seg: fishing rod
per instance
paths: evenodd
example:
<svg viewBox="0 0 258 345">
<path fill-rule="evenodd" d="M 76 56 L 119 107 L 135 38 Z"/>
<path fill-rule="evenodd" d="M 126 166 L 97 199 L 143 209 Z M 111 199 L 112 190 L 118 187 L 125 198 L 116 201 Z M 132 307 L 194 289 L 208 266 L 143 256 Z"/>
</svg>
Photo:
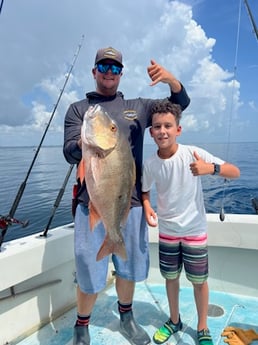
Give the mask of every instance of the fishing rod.
<svg viewBox="0 0 258 345">
<path fill-rule="evenodd" d="M 249 15 L 252 26 L 257 40 L 258 40 L 258 31 L 254 18 L 252 14 L 252 12 L 248 3 L 247 0 L 244 0 L 244 2 L 246 6 L 248 14 Z"/>
<path fill-rule="evenodd" d="M 2 8 L 3 6 L 4 0 L 1 0 L 0 7 L 0 14 L 2 12 Z"/>
<path fill-rule="evenodd" d="M 63 86 L 61 90 L 56 104 L 55 105 L 48 123 L 46 127 L 42 137 L 39 145 L 36 151 L 32 161 L 25 178 L 23 182 L 21 184 L 16 196 L 9 213 L 5 218 L 7 219 L 11 219 L 13 218 L 17 208 L 19 204 L 25 189 L 26 185 L 28 179 L 35 162 L 38 155 L 41 147 L 46 135 L 51 122 L 53 118 L 64 91 L 73 69 L 77 60 L 79 53 L 81 49 L 84 38 L 84 35 L 82 35 L 81 43 L 79 44 L 72 63 L 68 73 L 65 77 L 65 81 Z M 4 238 L 8 229 L 9 222 L 7 221 L 6 220 L 6 225 L 2 230 L 0 227 L 0 252 L 1 250 L 1 246 L 4 240 Z"/>
<path fill-rule="evenodd" d="M 63 183 L 61 188 L 54 203 L 53 210 L 46 227 L 43 233 L 43 234 L 40 235 L 40 237 L 47 237 L 47 235 L 49 228 L 51 224 L 56 211 L 59 205 L 62 198 L 67 184 L 72 171 L 74 166 L 72 163 L 69 168 Z"/>
</svg>

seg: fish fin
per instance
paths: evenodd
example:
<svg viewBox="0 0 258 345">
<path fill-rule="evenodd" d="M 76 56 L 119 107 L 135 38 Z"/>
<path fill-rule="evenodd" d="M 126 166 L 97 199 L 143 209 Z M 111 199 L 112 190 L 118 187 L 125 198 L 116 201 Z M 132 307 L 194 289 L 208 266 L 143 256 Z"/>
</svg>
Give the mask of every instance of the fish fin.
<svg viewBox="0 0 258 345">
<path fill-rule="evenodd" d="M 123 229 L 125 227 L 128 217 L 130 209 L 130 205 L 131 206 L 130 204 L 124 215 L 121 221 L 121 225 L 120 223 L 121 229 Z"/>
<path fill-rule="evenodd" d="M 128 217 L 131 207 L 131 202 L 130 202 L 121 221 L 121 228 L 124 228 L 126 224 Z M 135 178 L 136 174 L 135 169 L 135 164 L 132 166 L 134 167 L 132 177 L 133 186 L 131 190 L 130 197 L 130 201 L 132 196 L 135 183 Z"/>
<path fill-rule="evenodd" d="M 120 227 L 121 225 L 121 230 L 123 230 L 123 229 L 126 225 L 126 224 L 128 217 L 131 207 L 131 203 L 129 203 L 127 209 L 125 210 L 123 218 L 121 220 Z"/>
<path fill-rule="evenodd" d="M 94 206 L 90 200 L 88 205 L 89 211 L 89 217 L 90 229 L 93 230 L 95 226 L 99 223 L 101 219 L 95 207 Z"/>
<path fill-rule="evenodd" d="M 78 165 L 77 169 L 77 173 L 76 177 L 78 180 L 79 178 L 81 185 L 85 177 L 85 163 L 83 159 L 82 158 Z"/>
<path fill-rule="evenodd" d="M 99 261 L 105 257 L 111 254 L 115 254 L 119 256 L 124 260 L 128 259 L 127 258 L 126 250 L 125 245 L 123 240 L 121 243 L 115 243 L 111 242 L 111 241 L 108 235 L 107 235 L 102 245 L 97 254 L 96 260 Z"/>
<path fill-rule="evenodd" d="M 124 242 L 120 243 L 116 243 L 114 246 L 113 254 L 115 254 L 119 256 L 124 260 L 127 260 L 127 255 L 125 246 Z"/>
</svg>

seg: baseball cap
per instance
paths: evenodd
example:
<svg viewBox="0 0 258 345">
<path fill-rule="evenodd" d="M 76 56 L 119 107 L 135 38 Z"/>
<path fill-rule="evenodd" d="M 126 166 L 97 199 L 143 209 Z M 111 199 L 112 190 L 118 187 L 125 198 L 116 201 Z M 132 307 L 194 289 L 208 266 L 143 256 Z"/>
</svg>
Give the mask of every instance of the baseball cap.
<svg viewBox="0 0 258 345">
<path fill-rule="evenodd" d="M 95 60 L 95 64 L 105 59 L 108 59 L 113 60 L 123 67 L 124 67 L 122 63 L 122 56 L 121 52 L 111 47 L 106 47 L 108 48 L 102 48 L 98 50 L 96 56 Z"/>
</svg>

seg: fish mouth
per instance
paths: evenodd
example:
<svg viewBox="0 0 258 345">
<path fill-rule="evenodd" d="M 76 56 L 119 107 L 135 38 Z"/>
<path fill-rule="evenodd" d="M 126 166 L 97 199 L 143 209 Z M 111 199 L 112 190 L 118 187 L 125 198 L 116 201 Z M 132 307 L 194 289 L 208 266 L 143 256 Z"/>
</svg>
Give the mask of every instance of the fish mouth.
<svg viewBox="0 0 258 345">
<path fill-rule="evenodd" d="M 91 106 L 89 107 L 87 113 L 87 117 L 91 119 L 94 119 L 97 115 L 98 108 L 99 108 L 101 107 L 97 104 L 93 106 Z"/>
<path fill-rule="evenodd" d="M 82 142 L 91 150 L 96 152 L 96 156 L 101 157 L 105 156 L 115 148 L 117 144 L 117 140 L 118 136 L 117 127 L 114 121 L 110 118 L 108 114 L 102 106 L 98 104 L 90 106 L 85 114 L 81 130 L 81 134 Z"/>
</svg>

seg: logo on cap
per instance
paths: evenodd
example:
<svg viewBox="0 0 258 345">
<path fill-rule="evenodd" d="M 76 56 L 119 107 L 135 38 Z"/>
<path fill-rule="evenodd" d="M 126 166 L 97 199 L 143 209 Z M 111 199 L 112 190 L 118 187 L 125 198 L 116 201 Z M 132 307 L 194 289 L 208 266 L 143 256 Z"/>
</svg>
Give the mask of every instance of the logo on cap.
<svg viewBox="0 0 258 345">
<path fill-rule="evenodd" d="M 108 48 L 104 50 L 104 52 L 103 56 L 109 58 L 109 57 L 112 58 L 116 58 L 117 56 L 117 52 L 112 48 Z"/>
</svg>

